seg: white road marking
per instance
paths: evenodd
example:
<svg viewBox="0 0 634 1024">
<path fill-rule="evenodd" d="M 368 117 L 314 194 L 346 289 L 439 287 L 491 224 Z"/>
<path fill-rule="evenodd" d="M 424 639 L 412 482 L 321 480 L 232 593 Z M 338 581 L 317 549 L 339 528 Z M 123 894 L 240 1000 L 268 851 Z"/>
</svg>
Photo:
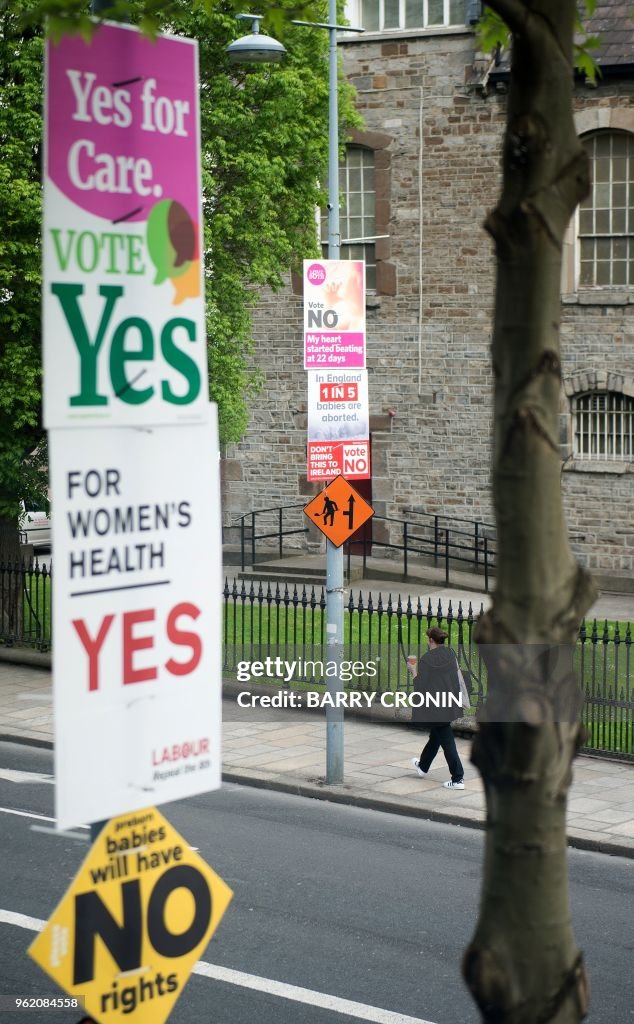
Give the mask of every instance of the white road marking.
<svg viewBox="0 0 634 1024">
<path fill-rule="evenodd" d="M 56 819 L 48 816 L 42 815 L 32 812 L 28 812 L 10 808 L 0 807 L 0 813 L 12 814 L 17 816 L 31 818 L 35 820 L 51 822 L 56 824 Z M 86 825 L 80 825 L 76 828 L 83 829 L 87 829 L 90 827 Z"/>
<path fill-rule="evenodd" d="M 376 1024 L 434 1024 L 429 1021 L 304 988 L 252 975 L 200 961 L 194 965 L 193 973 L 238 986 L 251 989 L 282 998 L 314 1006 Z"/>
<path fill-rule="evenodd" d="M 0 813 L 5 813 L 23 817 L 31 818 L 37 820 L 52 822 L 54 823 L 57 819 L 31 812 L 22 811 L 8 808 L 0 807 Z"/>
<path fill-rule="evenodd" d="M 38 784 L 43 783 L 50 784 L 54 784 L 54 778 L 49 774 L 34 773 L 17 770 L 5 769 L 0 769 L 0 780 L 10 781 L 16 783 L 23 783 Z"/>
<path fill-rule="evenodd" d="M 339 1014 L 356 1018 L 374 1024 L 435 1024 L 433 1022 L 319 992 L 199 961 L 194 965 L 193 973 L 219 981 L 297 1002 L 319 1007 Z M 0 924 L 4 923 L 34 931 L 43 931 L 46 921 L 10 911 L 0 909 Z"/>
<path fill-rule="evenodd" d="M 46 923 L 46 921 L 19 913 L 5 910 L 0 910 L 0 923 L 4 923 L 34 931 L 42 931 Z"/>
<path fill-rule="evenodd" d="M 42 825 L 30 825 L 30 831 L 53 835 L 54 837 L 69 838 L 82 841 L 83 842 L 89 842 L 89 835 L 67 830 L 58 830 L 53 827 Z"/>
</svg>

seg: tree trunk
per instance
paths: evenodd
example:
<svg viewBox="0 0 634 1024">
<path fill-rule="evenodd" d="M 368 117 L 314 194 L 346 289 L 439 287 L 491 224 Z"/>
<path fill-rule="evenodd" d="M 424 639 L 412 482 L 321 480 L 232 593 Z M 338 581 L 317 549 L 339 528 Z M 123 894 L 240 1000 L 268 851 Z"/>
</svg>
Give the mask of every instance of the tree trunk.
<svg viewBox="0 0 634 1024">
<path fill-rule="evenodd" d="M 566 801 L 575 754 L 581 741 L 579 688 L 563 653 L 571 654 L 580 621 L 594 598 L 593 584 L 571 555 L 563 512 L 561 492 L 561 460 L 558 447 L 561 371 L 559 334 L 561 257 L 564 233 L 575 207 L 588 190 L 587 159 L 575 132 L 572 110 L 574 0 L 489 0 L 489 6 L 503 17 L 513 34 L 513 57 L 504 148 L 502 197 L 485 224 L 495 242 L 497 265 L 495 320 L 492 351 L 495 384 L 492 486 L 498 537 L 498 578 L 491 611 L 482 619 L 477 638 L 489 671 L 489 691 L 471 756 L 483 776 L 487 807 L 485 863 L 478 925 L 464 958 L 463 973 L 486 1024 L 575 1024 L 587 1014 L 587 982 L 570 921 L 566 855 Z"/>
<path fill-rule="evenodd" d="M 6 564 L 20 561 L 20 536 L 17 524 L 17 520 L 10 519 L 0 515 L 0 564 Z"/>
<path fill-rule="evenodd" d="M 20 569 L 21 561 L 19 534 L 16 521 L 0 515 L 0 636 L 13 640 L 20 635 L 23 627 L 23 576 Z"/>
</svg>

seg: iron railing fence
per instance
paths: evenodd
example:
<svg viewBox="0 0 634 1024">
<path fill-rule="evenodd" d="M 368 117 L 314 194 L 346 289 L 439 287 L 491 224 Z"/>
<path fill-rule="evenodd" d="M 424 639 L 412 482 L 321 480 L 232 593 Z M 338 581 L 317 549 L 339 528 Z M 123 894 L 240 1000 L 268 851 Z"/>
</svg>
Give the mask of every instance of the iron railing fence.
<svg viewBox="0 0 634 1024">
<path fill-rule="evenodd" d="M 466 611 L 460 602 L 455 612 L 450 600 L 445 614 L 440 601 L 434 610 L 430 599 L 425 607 L 419 598 L 415 605 L 408 599 L 358 594 L 351 590 L 344 612 L 344 641 L 340 656 L 349 661 L 372 659 L 380 662 L 381 670 L 373 681 L 365 679 L 365 686 L 376 692 L 391 690 L 411 690 L 411 677 L 406 669 L 404 654 L 416 654 L 419 658 L 427 648 L 425 631 L 433 624 L 442 625 L 449 635 L 448 643 L 458 651 L 461 667 L 472 674 L 471 687 L 474 706 L 484 694 L 481 660 L 473 638 L 474 625 L 483 611 L 483 604 L 475 612 L 470 602 Z M 224 669 L 231 673 L 240 661 L 263 660 L 274 652 L 286 661 L 291 651 L 304 664 L 320 660 L 326 648 L 326 593 L 324 587 L 298 583 L 276 584 L 233 579 L 232 585 L 226 580 L 224 590 Z M 299 681 L 323 686 L 327 680 L 312 673 L 305 675 L 299 674 Z"/>
<path fill-rule="evenodd" d="M 367 570 L 367 559 L 374 549 L 397 553 L 402 565 L 402 575 L 407 578 L 413 558 L 422 558 L 444 568 L 445 585 L 450 585 L 452 568 L 467 570 L 484 575 L 485 592 L 489 590 L 490 576 L 495 573 L 497 554 L 495 529 L 491 524 L 409 509 L 400 517 L 374 515 L 371 528 L 365 525 L 349 541 L 346 554 L 348 574 L 353 556 L 360 556 L 364 577 Z M 233 526 L 239 530 L 241 569 L 254 568 L 258 562 L 277 554 L 280 559 L 290 552 L 288 538 L 308 535 L 308 527 L 303 516 L 303 504 L 294 504 L 251 511 L 235 518 Z M 374 527 L 385 523 L 385 529 L 380 531 Z"/>
<path fill-rule="evenodd" d="M 254 566 L 259 557 L 271 557 L 273 551 L 277 552 L 280 559 L 284 557 L 285 541 L 292 536 L 308 534 L 308 527 L 303 516 L 303 504 L 286 505 L 254 510 L 241 516 L 235 517 L 233 525 L 239 527 L 240 541 L 241 569 L 244 571 L 248 565 Z M 288 543 L 285 549 L 288 553 Z"/>
<path fill-rule="evenodd" d="M 455 651 L 471 694 L 472 710 L 487 699 L 487 670 L 474 637 L 475 626 L 484 607 L 416 599 L 350 592 L 344 614 L 345 624 L 342 657 L 352 662 L 373 659 L 381 666 L 375 678 L 359 677 L 351 685 L 376 692 L 388 690 L 411 692 L 412 681 L 405 665 L 405 654 L 420 656 L 426 649 L 426 630 L 436 624 L 448 632 L 448 643 Z M 239 663 L 279 656 L 286 660 L 290 652 L 301 659 L 302 667 L 313 666 L 309 672 L 295 674 L 294 681 L 323 685 L 327 680 L 315 674 L 313 663 L 320 662 L 326 649 L 326 589 L 300 583 L 275 584 L 234 579 L 224 585 L 223 664 L 225 673 L 234 674 Z M 634 760 L 634 666 L 632 624 L 593 620 L 581 624 L 575 651 L 576 668 L 585 694 L 583 717 L 587 735 L 584 750 Z M 0 641 L 5 645 L 21 645 L 48 651 L 51 646 L 52 568 L 34 564 L 0 564 Z"/>
<path fill-rule="evenodd" d="M 431 553 L 436 560 L 442 558 L 448 575 L 450 562 L 461 562 L 470 566 L 474 571 L 483 573 L 485 580 L 485 588 L 488 592 L 489 573 L 495 573 L 497 553 L 496 530 L 494 525 L 478 520 L 472 520 L 435 513 L 429 513 L 414 509 L 407 509 L 404 513 L 408 521 L 413 520 L 413 534 L 418 536 L 425 546 L 425 554 Z"/>
<path fill-rule="evenodd" d="M 496 562 L 495 540 L 485 533 L 448 526 L 440 516 L 430 515 L 428 521 L 404 519 L 374 515 L 372 522 L 389 524 L 386 533 L 395 539 L 389 541 L 376 538 L 375 534 L 368 538 L 365 534 L 349 543 L 347 550 L 347 568 L 350 573 L 352 551 L 350 545 L 355 545 L 355 553 L 360 555 L 364 578 L 367 571 L 367 559 L 371 550 L 375 548 L 398 552 L 404 578 L 408 579 L 412 560 L 417 557 L 444 570 L 444 584 L 450 585 L 452 568 L 482 574 L 485 592 L 489 591 L 490 577 L 495 574 Z M 473 524 L 476 528 L 482 524 Z"/>
<path fill-rule="evenodd" d="M 51 579 L 51 568 L 35 561 L 31 563 L 0 563 L 0 641 L 6 645 L 15 644 L 25 644 L 43 651 L 50 649 L 52 628 L 51 609 L 52 592 Z"/>
<path fill-rule="evenodd" d="M 340 655 L 349 662 L 372 660 L 381 664 L 377 676 L 358 680 L 356 686 L 376 692 L 388 690 L 411 692 L 412 681 L 404 660 L 409 653 L 420 657 L 427 648 L 426 631 L 435 624 L 449 633 L 447 643 L 454 649 L 470 693 L 472 715 L 487 698 L 487 668 L 474 638 L 475 625 L 484 611 L 484 605 L 437 603 L 378 595 L 351 592 L 344 613 L 344 644 Z M 240 662 L 264 661 L 267 657 L 296 658 L 303 667 L 321 661 L 326 650 L 326 599 L 324 587 L 294 583 L 280 584 L 237 580 L 224 583 L 224 670 L 233 674 Z M 593 620 L 580 625 L 573 664 L 585 696 L 583 719 L 586 735 L 583 751 L 634 760 L 634 672 L 632 624 Z M 294 679 L 310 685 L 324 685 L 328 681 L 312 672 L 295 675 Z"/>
</svg>

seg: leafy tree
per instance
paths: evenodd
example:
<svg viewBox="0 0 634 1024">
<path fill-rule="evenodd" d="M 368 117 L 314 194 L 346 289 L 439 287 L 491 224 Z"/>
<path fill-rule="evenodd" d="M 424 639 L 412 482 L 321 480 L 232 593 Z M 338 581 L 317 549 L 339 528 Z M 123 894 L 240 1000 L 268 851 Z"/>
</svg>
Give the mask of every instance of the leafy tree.
<svg viewBox="0 0 634 1024">
<path fill-rule="evenodd" d="M 325 200 L 318 181 L 325 181 L 328 129 L 327 32 L 288 25 L 278 34 L 289 51 L 283 65 L 265 66 L 257 71 L 251 66 L 231 66 L 223 49 L 230 38 L 244 32 L 245 22 L 236 23 L 233 14 L 184 13 L 176 22 L 179 32 L 199 38 L 201 69 L 201 114 L 203 145 L 203 186 L 207 249 L 206 253 L 211 395 L 219 402 L 222 438 L 237 441 L 247 427 L 247 410 L 242 395 L 252 393 L 253 378 L 247 369 L 251 326 L 250 308 L 256 303 L 258 287 L 280 288 L 284 272 L 304 256 L 318 255 L 314 210 Z M 341 82 L 340 112 L 343 131 L 360 120 L 353 111 L 351 89 Z"/>
<path fill-rule="evenodd" d="M 55 37 L 64 32 L 78 32 L 89 38 L 93 30 L 94 17 L 119 21 L 133 20 L 143 31 L 151 36 L 166 24 L 171 25 L 182 15 L 183 5 L 182 0 L 94 0 L 90 5 L 83 0 L 41 0 L 25 5 L 18 0 L 19 14 L 19 25 L 23 28 L 42 25 L 46 21 L 50 32 Z M 276 34 L 284 32 L 292 19 L 325 21 L 325 7 L 317 0 L 259 0 L 256 11 L 264 17 L 263 26 Z M 212 15 L 220 10 L 229 15 L 244 11 L 244 4 L 239 0 L 190 0 L 191 12 Z M 0 0 L 0 11 L 13 5 L 14 0 Z M 345 5 L 341 1 L 341 15 Z"/>
<path fill-rule="evenodd" d="M 35 497 L 42 491 L 44 478 L 39 469 L 39 459 L 27 459 L 42 437 L 39 426 L 41 360 L 40 355 L 40 240 L 41 200 L 39 174 L 41 134 L 41 74 L 43 43 L 40 31 L 36 29 L 17 34 L 18 12 L 14 9 L 0 14 L 0 208 L 2 215 L 0 242 L 0 515 L 8 513 L 14 520 L 17 510 L 16 501 L 21 497 Z M 11 541 L 17 542 L 13 528 Z"/>
<path fill-rule="evenodd" d="M 149 31 L 164 29 L 199 39 L 200 53 L 203 205 L 205 218 L 206 291 L 211 397 L 219 403 L 221 441 L 238 441 L 247 424 L 247 402 L 257 389 L 258 380 L 249 367 L 252 308 L 262 287 L 281 287 L 283 272 L 302 256 L 318 254 L 314 210 L 324 198 L 319 183 L 325 176 L 327 141 L 327 33 L 280 23 L 289 54 L 281 66 L 232 67 L 224 50 L 229 41 L 246 30 L 245 22 L 236 22 L 231 4 L 191 3 L 186 0 L 118 3 L 115 11 L 143 24 Z M 15 518 L 18 498 L 43 496 L 45 478 L 26 457 L 42 437 L 40 422 L 40 161 L 43 31 L 39 21 L 47 13 L 53 29 L 90 30 L 86 4 L 67 0 L 48 0 L 34 5 L 25 0 L 10 0 L 0 7 L 0 206 L 4 214 L 0 239 L 0 371 L 4 385 L 0 394 L 0 513 Z M 341 127 L 359 123 L 352 106 L 350 89 L 341 83 Z M 288 9 L 323 21 L 326 12 L 319 3 L 309 9 Z"/>
<path fill-rule="evenodd" d="M 492 481 L 498 540 L 498 578 L 491 610 L 483 619 L 477 635 L 489 668 L 490 689 L 472 755 L 484 781 L 487 806 L 487 832 L 479 921 L 463 962 L 463 974 L 487 1024 L 574 1024 L 587 1013 L 587 984 L 582 957 L 576 945 L 570 919 L 566 857 L 566 802 L 574 756 L 582 741 L 578 687 L 562 654 L 575 640 L 579 622 L 594 599 L 594 586 L 571 554 L 562 507 L 558 429 L 561 370 L 559 326 L 562 243 L 569 218 L 589 187 L 587 157 L 575 131 L 572 106 L 576 0 L 488 0 L 488 7 L 504 21 L 512 35 L 512 65 L 503 153 L 502 197 L 485 224 L 495 243 L 497 274 L 492 358 L 495 382 Z"/>
</svg>

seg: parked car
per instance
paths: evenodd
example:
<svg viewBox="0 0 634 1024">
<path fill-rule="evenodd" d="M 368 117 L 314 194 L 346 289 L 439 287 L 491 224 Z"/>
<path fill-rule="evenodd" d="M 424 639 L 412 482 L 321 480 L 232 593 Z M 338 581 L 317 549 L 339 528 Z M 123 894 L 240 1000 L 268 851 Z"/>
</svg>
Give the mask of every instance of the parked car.
<svg viewBox="0 0 634 1024">
<path fill-rule="evenodd" d="M 21 502 L 22 509 L 19 522 L 19 528 L 25 539 L 26 543 L 32 545 L 36 550 L 51 549 L 51 523 L 48 513 L 40 510 L 35 506 L 29 503 Z"/>
</svg>

